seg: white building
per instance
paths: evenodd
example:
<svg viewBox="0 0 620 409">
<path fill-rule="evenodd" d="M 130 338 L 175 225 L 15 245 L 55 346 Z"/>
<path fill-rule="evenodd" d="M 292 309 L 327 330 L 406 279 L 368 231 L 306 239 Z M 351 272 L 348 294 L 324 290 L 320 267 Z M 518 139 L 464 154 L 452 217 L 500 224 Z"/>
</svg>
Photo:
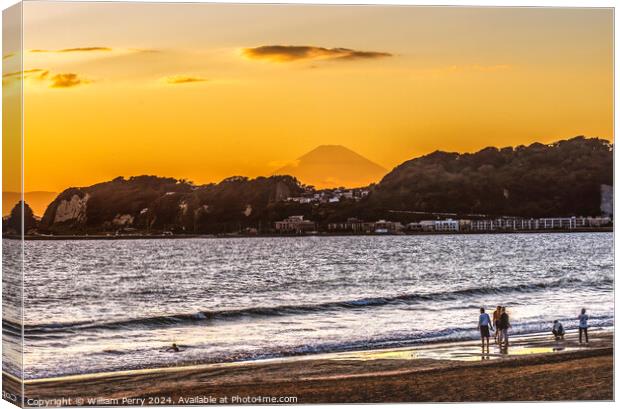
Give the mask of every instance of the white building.
<svg viewBox="0 0 620 409">
<path fill-rule="evenodd" d="M 380 220 L 374 223 L 374 232 L 377 234 L 381 234 L 396 233 L 402 230 L 404 226 L 399 222 L 395 222 L 383 220 Z"/>
<path fill-rule="evenodd" d="M 304 216 L 301 215 L 297 216 L 291 216 L 286 219 L 282 221 L 275 221 L 275 228 L 277 232 L 284 233 L 294 233 L 298 234 L 306 232 L 315 231 L 316 229 L 316 224 L 313 222 L 308 220 L 304 220 Z"/>
<path fill-rule="evenodd" d="M 423 220 L 419 222 L 419 227 L 420 225 L 421 230 L 426 231 L 434 231 L 435 227 L 435 220 Z"/>
<path fill-rule="evenodd" d="M 447 219 L 443 220 L 437 220 L 435 221 L 435 225 L 434 227 L 435 231 L 451 231 L 455 232 L 459 231 L 459 222 L 456 220 L 450 219 Z"/>
<path fill-rule="evenodd" d="M 506 230 L 510 231 L 529 230 L 570 230 L 588 227 L 599 227 L 611 224 L 611 219 L 607 217 L 554 217 L 550 218 L 527 219 L 525 218 L 507 218 L 489 219 L 471 220 L 470 229 L 473 231 L 487 231 Z"/>
<path fill-rule="evenodd" d="M 435 231 L 442 232 L 459 231 L 459 221 L 451 219 L 446 219 L 442 220 L 423 220 L 418 223 L 420 229 L 424 231 Z"/>
</svg>

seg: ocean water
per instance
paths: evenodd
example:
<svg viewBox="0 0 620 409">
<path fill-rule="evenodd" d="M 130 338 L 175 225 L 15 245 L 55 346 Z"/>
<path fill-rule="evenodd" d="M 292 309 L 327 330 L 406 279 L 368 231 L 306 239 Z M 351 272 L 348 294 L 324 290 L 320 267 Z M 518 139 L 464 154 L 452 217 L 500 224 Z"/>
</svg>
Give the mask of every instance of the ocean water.
<svg viewBox="0 0 620 409">
<path fill-rule="evenodd" d="M 552 319 L 561 319 L 567 328 L 575 328 L 580 308 L 587 307 L 594 327 L 612 327 L 614 322 L 613 291 L 613 233 L 606 233 L 547 234 L 311 237 L 149 240 L 29 241 L 25 243 L 24 377 L 28 379 L 86 373 L 189 364 L 246 360 L 324 352 L 404 346 L 427 341 L 475 339 L 479 306 L 483 306 L 491 312 L 495 305 L 507 305 L 515 334 L 550 330 Z M 18 344 L 19 327 L 9 313 L 5 314 L 3 337 L 5 347 Z M 10 269 L 5 275 L 5 288 L 20 278 Z M 18 367 L 5 360 L 3 370 L 22 376 Z M 179 353 L 162 352 L 174 342 L 183 350 Z"/>
</svg>

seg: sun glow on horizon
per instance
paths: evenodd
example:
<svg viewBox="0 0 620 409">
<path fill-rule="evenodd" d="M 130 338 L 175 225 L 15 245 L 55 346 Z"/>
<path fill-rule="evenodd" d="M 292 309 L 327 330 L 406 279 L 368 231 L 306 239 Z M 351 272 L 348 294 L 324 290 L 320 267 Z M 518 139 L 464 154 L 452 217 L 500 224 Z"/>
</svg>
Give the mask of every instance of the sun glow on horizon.
<svg viewBox="0 0 620 409">
<path fill-rule="evenodd" d="M 376 7 L 276 5 L 85 3 L 26 2 L 24 6 L 24 81 L 25 191 L 61 191 L 70 186 L 85 186 L 119 176 L 150 174 L 189 179 L 199 184 L 217 182 L 232 175 L 266 176 L 321 145 L 343 145 L 389 170 L 407 160 L 436 150 L 471 152 L 490 146 L 510 146 L 567 139 L 579 134 L 613 140 L 613 11 L 609 9 Z M 11 87 L 15 78 L 5 74 L 2 86 Z M 5 181 L 4 191 L 20 190 Z"/>
</svg>

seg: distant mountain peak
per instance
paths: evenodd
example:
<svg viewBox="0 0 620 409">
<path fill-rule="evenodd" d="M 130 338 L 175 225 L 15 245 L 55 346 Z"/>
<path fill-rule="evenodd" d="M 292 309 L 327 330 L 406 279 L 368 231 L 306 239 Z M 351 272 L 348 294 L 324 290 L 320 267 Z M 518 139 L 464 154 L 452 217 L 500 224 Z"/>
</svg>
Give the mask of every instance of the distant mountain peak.
<svg viewBox="0 0 620 409">
<path fill-rule="evenodd" d="M 348 148 L 342 145 L 338 145 L 326 144 L 324 145 L 320 145 L 313 149 L 305 155 L 315 152 L 319 151 L 345 151 L 355 153 L 355 152 Z"/>
<path fill-rule="evenodd" d="M 318 188 L 351 187 L 359 187 L 378 182 L 387 173 L 386 169 L 343 145 L 320 145 L 300 157 L 296 161 L 277 170 L 274 174 L 288 174 L 296 177 L 305 184 L 313 185 Z"/>
<path fill-rule="evenodd" d="M 311 157 L 317 155 L 341 155 L 342 157 L 349 156 L 354 156 L 365 160 L 370 161 L 361 155 L 346 147 L 342 145 L 320 145 L 298 158 L 301 159 L 307 157 Z"/>
</svg>

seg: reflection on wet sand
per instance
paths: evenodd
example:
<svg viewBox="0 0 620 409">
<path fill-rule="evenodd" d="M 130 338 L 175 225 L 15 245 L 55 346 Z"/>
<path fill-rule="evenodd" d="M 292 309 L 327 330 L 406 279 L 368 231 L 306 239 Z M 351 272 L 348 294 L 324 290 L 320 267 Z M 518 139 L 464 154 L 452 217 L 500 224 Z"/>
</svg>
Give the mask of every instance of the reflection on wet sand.
<svg viewBox="0 0 620 409">
<path fill-rule="evenodd" d="M 573 351 L 584 348 L 577 343 L 577 335 L 574 331 L 568 333 L 564 340 L 556 341 L 548 334 L 537 334 L 514 337 L 510 345 L 493 345 L 489 347 L 480 347 L 477 341 L 450 343 L 427 344 L 419 346 L 386 350 L 360 351 L 332 354 L 331 360 L 357 360 L 361 361 L 380 360 L 420 360 L 425 359 L 467 361 L 482 361 L 503 358 L 513 356 L 544 354 Z"/>
</svg>

